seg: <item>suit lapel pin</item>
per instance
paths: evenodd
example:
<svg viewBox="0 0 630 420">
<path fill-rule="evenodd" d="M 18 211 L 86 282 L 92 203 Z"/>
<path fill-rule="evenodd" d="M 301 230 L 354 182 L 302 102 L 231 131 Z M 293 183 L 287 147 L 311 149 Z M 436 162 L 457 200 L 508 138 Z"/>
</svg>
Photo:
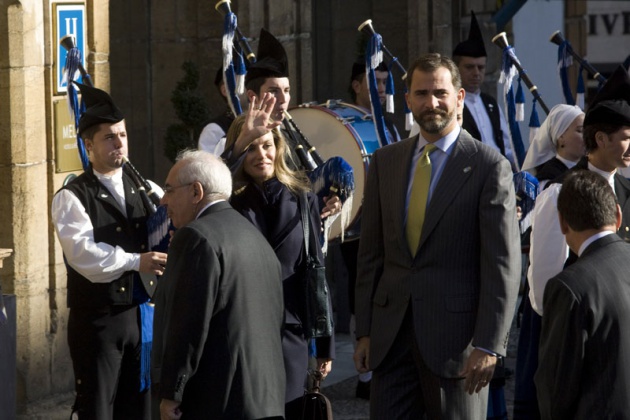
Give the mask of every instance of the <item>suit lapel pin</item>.
<svg viewBox="0 0 630 420">
<path fill-rule="evenodd" d="M 466 173 L 470 172 L 472 168 L 469 166 L 468 166 L 464 168 L 463 171 L 465 173 Z"/>
<path fill-rule="evenodd" d="M 488 105 L 490 112 L 493 112 L 493 104 L 489 103 L 491 104 L 488 104 Z"/>
<path fill-rule="evenodd" d="M 106 194 L 101 194 L 101 198 L 108 198 L 108 195 Z"/>
</svg>

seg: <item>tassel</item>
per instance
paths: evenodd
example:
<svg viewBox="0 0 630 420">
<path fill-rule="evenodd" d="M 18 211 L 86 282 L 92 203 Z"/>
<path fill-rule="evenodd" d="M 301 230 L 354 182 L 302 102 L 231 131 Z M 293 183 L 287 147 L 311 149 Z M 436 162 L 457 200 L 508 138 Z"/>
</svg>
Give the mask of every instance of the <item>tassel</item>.
<svg viewBox="0 0 630 420">
<path fill-rule="evenodd" d="M 523 214 L 522 215 L 520 226 L 521 233 L 524 233 L 531 224 L 531 219 L 527 217 L 533 208 L 538 192 L 538 188 L 539 184 L 537 179 L 527 171 L 523 171 L 514 174 L 513 179 L 517 200 Z"/>
<path fill-rule="evenodd" d="M 532 145 L 533 140 L 536 136 L 541 124 L 537 110 L 536 105 L 537 100 L 535 98 L 533 101 L 532 111 L 530 116 L 529 127 L 529 145 Z"/>
<path fill-rule="evenodd" d="M 236 78 L 236 91 L 237 95 L 242 95 L 245 91 L 245 87 L 244 83 L 246 71 L 246 69 L 243 57 L 242 50 L 239 48 L 233 62 L 235 70 Z"/>
<path fill-rule="evenodd" d="M 583 77 L 583 67 L 581 64 L 578 73 L 577 90 L 576 95 L 577 99 L 576 100 L 576 105 L 580 107 L 580 109 L 584 110 L 585 102 L 585 85 Z"/>
<path fill-rule="evenodd" d="M 414 120 L 413 115 L 411 111 L 408 106 L 406 101 L 404 101 L 405 124 L 405 131 L 410 132 L 413 127 Z M 408 90 L 405 86 L 405 97 L 408 92 Z"/>
<path fill-rule="evenodd" d="M 392 73 L 391 63 L 390 62 L 388 77 L 387 76 L 386 95 L 387 100 L 386 103 L 386 112 L 390 113 L 394 113 L 394 101 L 395 87 L 393 78 Z"/>
<path fill-rule="evenodd" d="M 154 307 L 147 302 L 139 305 L 141 324 L 141 352 L 140 357 L 141 361 L 140 384 L 140 391 L 150 390 L 151 385 L 151 364 L 150 360 L 152 347 L 153 331 Z"/>
<path fill-rule="evenodd" d="M 564 40 L 559 46 L 558 51 L 558 71 L 560 78 L 563 95 L 565 99 L 565 103 L 569 105 L 576 105 L 569 85 L 568 74 L 568 68 L 572 65 L 573 61 L 570 51 L 571 47 L 568 41 Z"/>
<path fill-rule="evenodd" d="M 73 82 L 76 77 L 80 74 L 79 69 L 82 62 L 80 50 L 74 46 L 67 53 L 63 74 L 62 83 L 67 83 L 67 91 L 69 112 L 74 121 L 76 134 L 78 154 L 84 171 L 89 167 L 89 158 L 85 149 L 84 143 L 81 137 L 78 133 L 79 122 L 82 112 L 85 111 L 85 106 L 79 102 L 77 89 Z M 91 80 L 88 74 L 83 82 L 91 86 Z"/>
<path fill-rule="evenodd" d="M 519 122 L 524 121 L 524 107 L 525 99 L 520 76 L 518 79 L 518 86 L 516 96 L 516 112 L 515 119 Z"/>
<path fill-rule="evenodd" d="M 237 91 L 237 83 L 235 73 L 235 66 L 233 60 L 233 45 L 234 37 L 237 26 L 237 19 L 235 14 L 231 12 L 225 14 L 224 23 L 224 31 L 222 39 L 223 66 L 224 80 L 228 93 L 227 97 L 228 103 L 233 113 L 238 116 L 242 113 L 242 109 Z"/>
<path fill-rule="evenodd" d="M 390 139 L 394 136 L 388 136 L 388 132 L 384 120 L 383 113 L 376 82 L 375 70 L 382 61 L 382 38 L 378 33 L 374 33 L 368 41 L 366 55 L 366 76 L 368 79 L 369 94 L 371 103 L 372 118 L 374 123 L 376 135 L 380 145 L 383 146 L 391 143 Z"/>
</svg>

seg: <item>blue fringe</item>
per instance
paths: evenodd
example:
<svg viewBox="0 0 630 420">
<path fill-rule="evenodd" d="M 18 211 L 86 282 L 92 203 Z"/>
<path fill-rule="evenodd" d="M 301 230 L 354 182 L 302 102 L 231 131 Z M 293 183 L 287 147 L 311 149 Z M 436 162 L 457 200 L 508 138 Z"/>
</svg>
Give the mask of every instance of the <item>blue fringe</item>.
<svg viewBox="0 0 630 420">
<path fill-rule="evenodd" d="M 515 187 L 516 196 L 520 199 L 519 204 L 523 213 L 522 220 L 534 208 L 534 204 L 538 193 L 538 187 L 539 183 L 536 177 L 535 177 L 526 171 L 521 171 L 513 175 L 513 180 Z"/>
<path fill-rule="evenodd" d="M 355 187 L 353 169 L 343 158 L 336 156 L 329 159 L 321 165 L 312 171 L 308 172 L 307 175 L 313 187 L 313 192 L 318 196 L 320 200 L 330 195 L 330 188 L 333 187 L 337 189 L 337 194 L 343 203 L 354 191 Z"/>
<path fill-rule="evenodd" d="M 519 75 L 518 81 L 518 85 L 515 100 L 516 104 L 524 104 L 525 102 L 525 96 L 523 90 L 521 81 L 521 77 Z"/>
<path fill-rule="evenodd" d="M 514 153 L 518 161 L 518 166 L 521 167 L 525 158 L 525 150 L 521 135 L 520 129 L 518 123 L 515 118 L 516 114 L 516 106 L 514 96 L 514 89 L 511 85 L 506 98 L 506 100 L 508 111 L 508 123 L 512 137 L 512 141 L 514 148 Z"/>
<path fill-rule="evenodd" d="M 227 68 L 224 64 L 224 79 L 227 89 L 229 97 L 229 102 L 235 115 L 239 115 L 243 112 L 238 95 L 236 93 L 236 83 L 234 59 L 233 57 L 229 64 L 228 62 Z M 229 36 L 233 39 L 237 24 L 237 19 L 234 13 L 230 12 L 225 15 L 224 24 L 224 37 Z"/>
<path fill-rule="evenodd" d="M 140 392 L 150 389 L 151 385 L 151 356 L 153 333 L 154 306 L 153 306 L 146 302 L 139 306 L 141 322 L 141 337 L 142 335 L 141 353 Z"/>
<path fill-rule="evenodd" d="M 541 124 L 540 125 L 540 121 L 536 106 L 537 99 L 535 98 L 534 98 L 532 107 L 532 111 L 530 116 L 529 127 L 535 128 L 539 128 Z"/>
<path fill-rule="evenodd" d="M 156 212 L 150 215 L 146 223 L 147 225 L 149 249 L 156 252 L 167 252 L 170 239 L 169 230 L 169 221 L 166 209 L 164 206 L 158 206 Z"/>
<path fill-rule="evenodd" d="M 375 74 L 375 68 L 381 63 L 376 63 L 372 58 L 383 54 L 381 53 L 382 44 L 382 37 L 377 33 L 375 33 L 368 42 L 367 49 L 365 56 L 366 62 L 366 77 L 368 77 L 368 83 L 372 109 L 372 116 L 378 138 L 381 146 L 383 146 L 391 143 L 387 134 L 387 130 L 385 125 L 382 108 L 378 92 Z"/>
</svg>

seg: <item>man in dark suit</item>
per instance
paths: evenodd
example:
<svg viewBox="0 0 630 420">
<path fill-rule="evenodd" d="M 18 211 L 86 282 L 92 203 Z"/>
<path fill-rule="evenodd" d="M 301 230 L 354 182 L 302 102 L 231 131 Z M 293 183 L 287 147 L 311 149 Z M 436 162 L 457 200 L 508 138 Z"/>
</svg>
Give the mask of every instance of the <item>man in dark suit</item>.
<svg viewBox="0 0 630 420">
<path fill-rule="evenodd" d="M 511 165 L 515 168 L 514 160 L 509 129 L 504 116 L 495 98 L 481 91 L 481 87 L 484 81 L 486 68 L 487 56 L 481 31 L 474 12 L 471 12 L 471 25 L 468 39 L 457 44 L 453 51 L 453 61 L 457 64 L 462 80 L 462 86 L 466 92 L 463 113 L 463 128 L 469 132 L 474 138 L 496 149 L 509 160 Z"/>
<path fill-rule="evenodd" d="M 542 419 L 558 419 L 627 418 L 630 411 L 630 360 L 627 356 L 630 351 L 630 246 L 615 233 L 621 224 L 622 215 L 613 190 L 605 179 L 594 172 L 581 170 L 571 173 L 565 180 L 558 198 L 558 210 L 561 229 L 571 250 L 579 256 L 577 261 L 549 281 L 545 288 L 543 304 L 544 310 L 539 356 L 539 366 L 535 376 L 539 405 Z"/>
<path fill-rule="evenodd" d="M 407 102 L 421 129 L 420 135 L 377 150 L 371 161 L 364 199 L 356 294 L 357 336 L 359 340 L 354 358 L 359 372 L 372 369 L 371 416 L 376 419 L 419 418 L 426 413 L 429 418 L 485 418 L 487 407 L 487 383 L 491 379 L 498 356 L 505 354 L 519 284 L 520 246 L 516 219 L 514 190 L 509 162 L 493 149 L 475 140 L 458 126 L 456 116 L 465 96 L 456 65 L 449 59 L 438 54 L 428 54 L 415 61 L 409 69 Z M 425 150 L 430 151 L 429 176 L 419 178 L 415 172 L 424 171 Z M 425 204 L 417 199 L 416 189 L 428 186 Z"/>
<path fill-rule="evenodd" d="M 530 265 L 528 270 L 529 298 L 524 305 L 523 319 L 527 321 L 529 327 L 520 334 L 517 370 L 517 380 L 515 408 L 514 413 L 516 418 L 538 418 L 538 409 L 533 378 L 537 365 L 537 360 L 544 292 L 549 279 L 560 273 L 565 266 L 575 260 L 575 254 L 570 254 L 557 217 L 557 200 L 562 187 L 563 175 L 557 179 L 552 181 L 538 197 L 532 215 L 532 232 L 530 240 Z M 606 83 L 591 102 L 583 124 L 583 135 L 587 153 L 571 170 L 587 170 L 595 172 L 606 179 L 613 190 L 622 211 L 622 223 L 617 234 L 627 241 L 630 241 L 630 182 L 618 173 L 618 168 L 630 167 L 630 101 L 630 79 L 624 68 L 620 66 L 608 79 Z"/>
<path fill-rule="evenodd" d="M 167 177 L 162 202 L 177 230 L 169 247 L 169 264 L 156 293 L 155 340 L 153 371 L 158 383 L 162 419 L 200 418 L 250 419 L 282 417 L 284 413 L 285 376 L 282 354 L 281 333 L 284 313 L 280 264 L 265 238 L 227 203 L 232 187 L 230 170 L 216 156 L 202 151 L 190 151 L 182 153 Z"/>
</svg>

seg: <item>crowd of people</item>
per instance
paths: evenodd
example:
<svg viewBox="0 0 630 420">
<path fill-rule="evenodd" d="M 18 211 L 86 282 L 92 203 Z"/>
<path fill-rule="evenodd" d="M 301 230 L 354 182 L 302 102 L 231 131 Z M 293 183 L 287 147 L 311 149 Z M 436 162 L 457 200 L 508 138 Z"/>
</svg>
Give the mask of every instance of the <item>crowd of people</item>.
<svg viewBox="0 0 630 420">
<path fill-rule="evenodd" d="M 102 419 L 303 418 L 303 399 L 312 372 L 324 378 L 334 366 L 335 334 L 312 336 L 304 326 L 312 321 L 305 282 L 312 249 L 322 262 L 322 222 L 341 211 L 345 197 L 333 189 L 318 197 L 298 152 L 295 133 L 285 118 L 290 100 L 289 65 L 282 43 L 262 29 L 256 63 L 249 66 L 246 78 L 247 111 L 236 117 L 229 110 L 210 123 L 199 140 L 199 150 L 183 150 L 158 191 L 171 223 L 167 251 L 150 249 L 152 207 L 141 198 L 144 191 L 124 168 L 128 147 L 124 114 L 105 91 L 80 84 L 85 107 L 78 126 L 90 159 L 89 169 L 54 195 L 51 216 L 62 247 L 68 273 L 68 340 L 75 376 L 76 398 L 72 411 L 81 419 Z M 499 393 L 490 392 L 490 384 L 505 378 L 500 363 L 505 356 L 521 283 L 521 243 L 513 175 L 518 168 L 502 112 L 494 99 L 481 91 L 487 61 L 483 39 L 474 15 L 469 38 L 456 46 L 451 57 L 435 53 L 419 56 L 408 68 L 406 101 L 417 125 L 414 135 L 403 140 L 389 117 L 385 117 L 386 132 L 392 143 L 372 153 L 355 232 L 341 248 L 348 271 L 356 348 L 353 359 L 360 378 L 356 397 L 369 399 L 371 419 L 468 419 L 507 418 Z M 574 106 L 558 105 L 552 109 L 531 146 L 522 168 L 539 177 L 541 191 L 531 216 L 531 247 L 516 373 L 517 385 L 514 418 L 627 418 L 630 412 L 628 380 L 624 354 L 630 343 L 625 325 L 629 320 L 630 223 L 630 184 L 616 169 L 630 166 L 630 82 L 626 68 L 619 68 L 592 100 L 586 113 Z M 353 104 L 369 112 L 371 101 L 364 64 L 354 65 L 350 82 Z M 379 101 L 385 102 L 386 66 L 375 69 Z M 214 82 L 226 97 L 221 71 Z"/>
</svg>

